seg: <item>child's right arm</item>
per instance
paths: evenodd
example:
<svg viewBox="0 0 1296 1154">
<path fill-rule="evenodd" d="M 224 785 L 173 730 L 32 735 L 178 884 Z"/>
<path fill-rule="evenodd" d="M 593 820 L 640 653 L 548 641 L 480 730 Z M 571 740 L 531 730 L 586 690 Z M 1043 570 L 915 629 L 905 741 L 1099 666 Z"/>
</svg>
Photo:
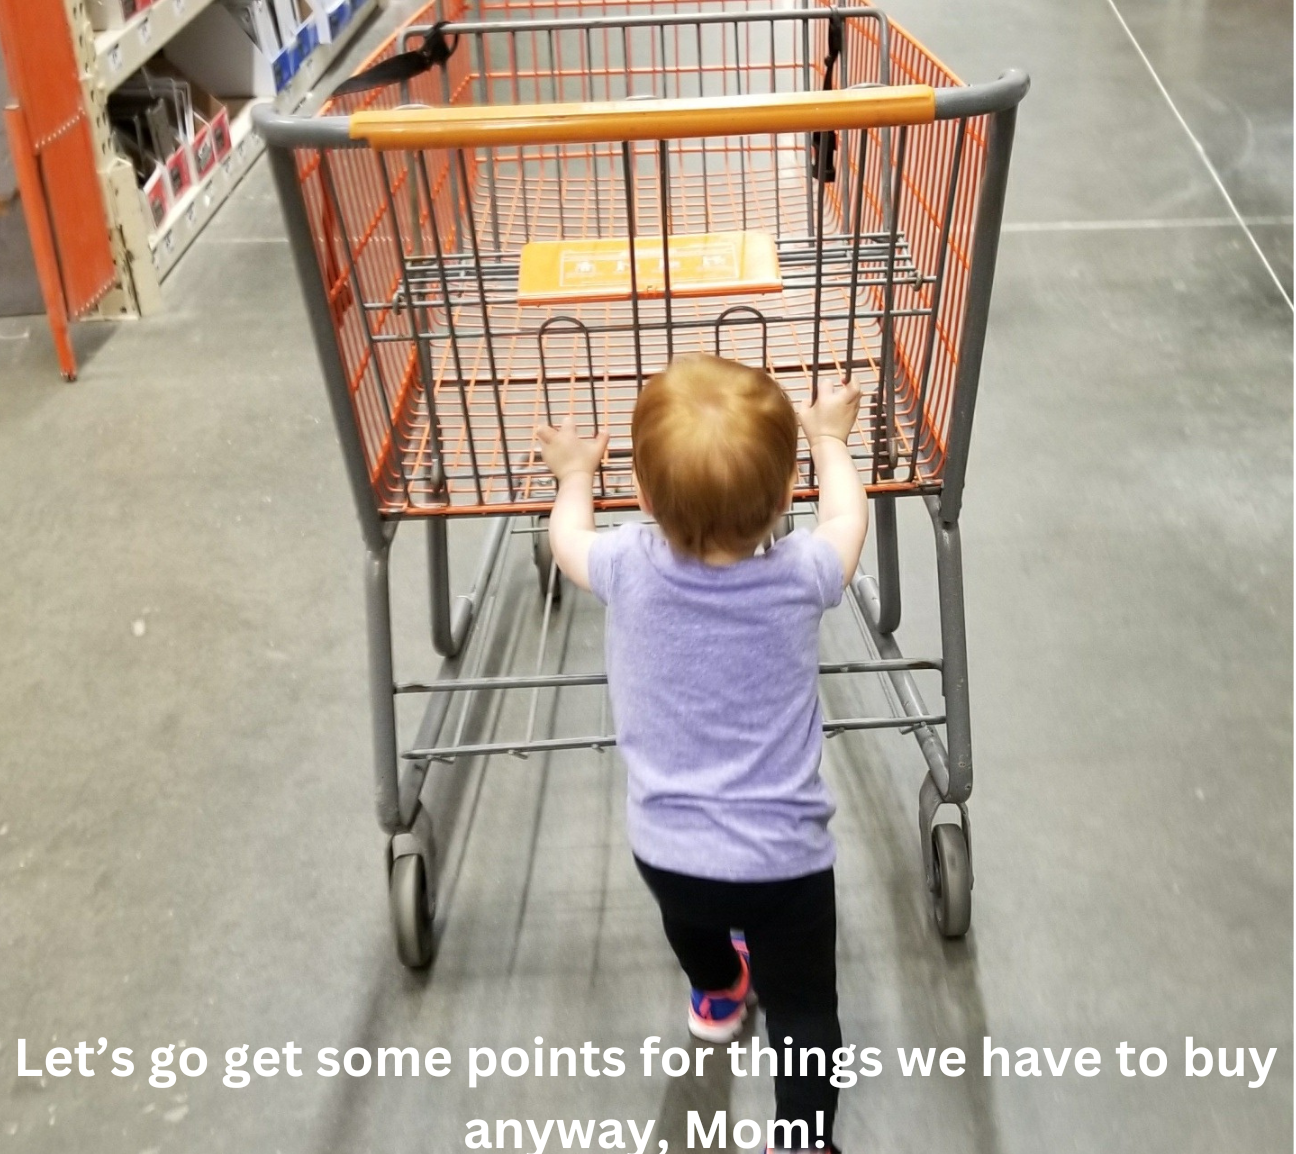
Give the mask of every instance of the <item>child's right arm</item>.
<svg viewBox="0 0 1296 1154">
<path fill-rule="evenodd" d="M 819 522 L 814 534 L 834 547 L 841 563 L 844 584 L 849 584 L 855 573 L 868 529 L 868 501 L 846 443 L 858 416 L 860 393 L 857 385 L 847 384 L 840 388 L 821 390 L 814 405 L 801 404 L 798 416 L 809 443 L 819 484 Z"/>
<path fill-rule="evenodd" d="M 546 425 L 538 428 L 535 433 L 541 443 L 543 459 L 554 474 L 558 485 L 557 495 L 549 521 L 548 532 L 551 549 L 558 566 L 569 579 L 586 591 L 590 591 L 589 554 L 596 536 L 593 505 L 593 482 L 608 444 L 608 434 L 604 432 L 591 439 L 581 439 L 576 432 L 574 421 L 569 417 L 558 429 Z"/>
</svg>

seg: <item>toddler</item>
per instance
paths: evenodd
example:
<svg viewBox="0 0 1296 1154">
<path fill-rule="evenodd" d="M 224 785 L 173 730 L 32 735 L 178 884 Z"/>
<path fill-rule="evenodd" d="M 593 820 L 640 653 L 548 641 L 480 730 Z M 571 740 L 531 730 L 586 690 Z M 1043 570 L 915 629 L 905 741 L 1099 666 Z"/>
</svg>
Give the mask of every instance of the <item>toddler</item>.
<svg viewBox="0 0 1296 1154">
<path fill-rule="evenodd" d="M 837 604 L 857 565 L 869 523 L 866 497 L 845 443 L 859 410 L 859 392 L 853 385 L 827 390 L 797 412 L 776 382 L 762 371 L 707 355 L 679 357 L 643 387 L 632 417 L 633 480 L 641 505 L 659 528 L 633 522 L 598 534 L 593 517 L 592 486 L 607 438 L 580 439 L 572 422 L 537 429 L 544 459 L 559 483 L 548 532 L 556 563 L 574 584 L 592 591 L 606 606 L 606 671 L 620 750 L 628 769 L 628 834 L 638 867 L 659 905 L 666 936 L 692 986 L 687 1024 L 696 1037 L 724 1044 L 739 1035 L 754 990 L 759 992 L 776 1061 L 776 1118 L 806 1123 L 804 1146 L 814 1146 L 816 1111 L 824 1111 L 824 1141 L 830 1142 L 837 1092 L 826 1076 L 841 1040 L 836 994 L 834 844 L 826 826 L 835 808 L 819 772 L 822 738 L 818 691 L 818 630 L 823 611 Z M 809 443 L 820 490 L 818 524 L 813 533 L 798 530 L 757 553 L 789 506 L 795 479 L 799 421 Z M 793 1072 L 783 1074 L 783 1049 L 793 1047 Z M 801 1048 L 818 1049 L 803 1069 Z"/>
</svg>

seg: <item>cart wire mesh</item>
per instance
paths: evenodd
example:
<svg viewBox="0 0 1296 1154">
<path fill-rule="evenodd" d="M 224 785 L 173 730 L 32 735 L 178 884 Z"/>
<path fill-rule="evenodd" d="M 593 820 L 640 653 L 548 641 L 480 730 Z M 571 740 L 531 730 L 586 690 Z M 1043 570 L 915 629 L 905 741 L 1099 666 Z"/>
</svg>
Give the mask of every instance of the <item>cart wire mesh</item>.
<svg viewBox="0 0 1296 1154">
<path fill-rule="evenodd" d="M 644 380 L 682 352 L 710 352 L 764 367 L 797 402 L 830 380 L 855 380 L 865 397 L 849 446 L 873 492 L 933 491 L 942 483 L 962 337 L 978 188 L 985 160 L 985 117 L 834 132 L 835 157 L 806 133 L 767 132 L 679 139 L 441 149 L 297 148 L 296 165 L 375 501 L 383 516 L 546 511 L 556 492 L 534 442 L 533 427 L 574 416 L 584 433 L 608 430 L 611 444 L 594 491 L 600 509 L 633 507 L 629 430 L 635 399 Z M 876 9 L 770 9 L 714 4 L 695 9 L 656 3 L 508 5 L 508 23 L 450 24 L 442 30 L 454 49 L 446 64 L 403 85 L 335 99 L 325 113 L 415 106 L 448 107 L 641 100 L 648 116 L 654 100 L 789 95 L 823 88 L 828 74 L 839 88 L 908 84 L 956 87 L 957 77 Z M 627 245 L 628 290 L 536 303 L 518 291 L 524 251 L 535 242 L 558 242 L 563 259 L 581 257 L 580 244 Z M 669 278 L 690 243 L 753 235 L 772 240 L 781 284 L 696 295 Z M 371 59 L 389 57 L 429 29 L 415 22 Z M 815 497 L 808 452 L 801 461 L 796 498 Z M 463 0 L 449 0 L 415 19 L 462 16 Z M 656 252 L 661 279 L 648 284 L 642 262 Z"/>
</svg>

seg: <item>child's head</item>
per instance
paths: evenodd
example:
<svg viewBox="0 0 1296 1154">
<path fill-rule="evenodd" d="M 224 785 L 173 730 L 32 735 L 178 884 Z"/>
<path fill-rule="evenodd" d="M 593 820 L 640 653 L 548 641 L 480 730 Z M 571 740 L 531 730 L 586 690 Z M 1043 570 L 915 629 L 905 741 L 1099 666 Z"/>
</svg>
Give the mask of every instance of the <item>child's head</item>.
<svg viewBox="0 0 1296 1154">
<path fill-rule="evenodd" d="M 647 382 L 638 399 L 632 421 L 634 468 L 643 501 L 674 549 L 699 558 L 713 550 L 740 553 L 754 548 L 766 537 L 777 517 L 786 510 L 796 466 L 798 427 L 792 404 L 773 378 L 760 370 L 708 355 L 681 356 Z"/>
</svg>

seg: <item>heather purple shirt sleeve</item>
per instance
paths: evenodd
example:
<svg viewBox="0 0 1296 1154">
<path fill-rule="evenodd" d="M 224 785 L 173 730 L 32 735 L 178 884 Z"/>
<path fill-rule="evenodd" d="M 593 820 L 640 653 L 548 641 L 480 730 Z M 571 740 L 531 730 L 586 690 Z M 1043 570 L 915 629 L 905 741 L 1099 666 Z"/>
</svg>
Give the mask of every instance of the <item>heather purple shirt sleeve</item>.
<svg viewBox="0 0 1296 1154">
<path fill-rule="evenodd" d="M 841 601 L 844 589 L 843 572 L 839 556 L 833 546 L 823 539 L 810 533 L 800 534 L 795 533 L 781 541 L 777 547 L 788 545 L 801 548 L 804 552 L 807 565 L 811 568 L 821 599 L 822 608 L 826 610 L 837 606 Z"/>
<path fill-rule="evenodd" d="M 598 532 L 590 550 L 587 562 L 591 591 L 606 607 L 612 600 L 619 558 L 631 536 L 639 527 L 632 524 L 625 524 L 614 529 Z"/>
</svg>

